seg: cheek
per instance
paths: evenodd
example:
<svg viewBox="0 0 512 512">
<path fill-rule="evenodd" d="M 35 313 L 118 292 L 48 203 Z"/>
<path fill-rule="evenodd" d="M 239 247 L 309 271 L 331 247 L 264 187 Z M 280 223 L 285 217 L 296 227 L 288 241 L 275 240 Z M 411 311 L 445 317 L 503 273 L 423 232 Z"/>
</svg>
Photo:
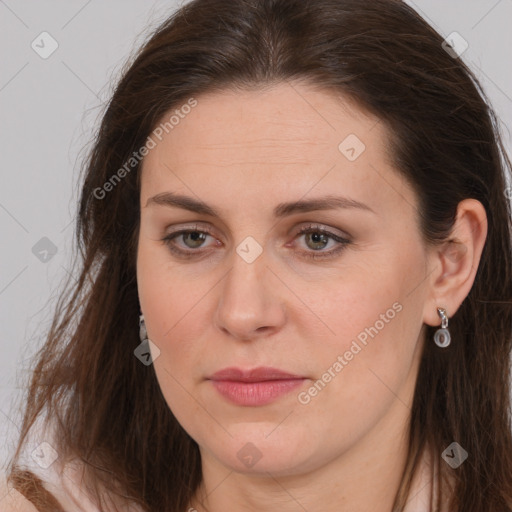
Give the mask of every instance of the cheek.
<svg viewBox="0 0 512 512">
<path fill-rule="evenodd" d="M 325 318 L 330 317 L 330 325 L 336 334 L 308 351 L 305 356 L 314 360 L 316 371 L 315 378 L 298 398 L 300 414 L 327 437 L 349 440 L 357 439 L 370 429 L 396 405 L 403 415 L 409 410 L 399 402 L 409 403 L 414 384 L 409 378 L 413 373 L 417 344 L 417 325 L 410 319 L 410 315 L 419 316 L 418 311 L 401 296 L 399 287 L 390 288 L 384 293 L 375 293 L 367 288 L 346 288 L 346 292 L 353 291 L 351 303 L 344 294 L 338 297 L 340 303 L 348 305 L 331 304 Z"/>
<path fill-rule="evenodd" d="M 189 323 L 196 313 L 195 306 L 207 290 L 207 284 L 204 279 L 189 274 L 185 276 L 182 268 L 171 259 L 166 248 L 150 240 L 143 240 L 139 245 L 137 263 L 137 284 L 141 307 L 144 313 L 149 334 L 153 336 L 154 340 L 166 344 L 168 339 L 171 340 L 175 331 L 179 330 L 181 323 Z M 165 346 L 160 348 L 165 350 Z"/>
<path fill-rule="evenodd" d="M 189 272 L 185 273 L 175 266 L 167 255 L 165 249 L 141 243 L 139 247 L 137 263 L 137 279 L 139 297 L 146 324 L 149 339 L 159 348 L 160 354 L 154 361 L 153 366 L 164 397 L 179 421 L 178 411 L 186 411 L 187 416 L 196 412 L 198 404 L 190 395 L 191 382 L 200 379 L 202 369 L 199 363 L 204 350 L 201 344 L 205 338 L 204 334 L 206 313 L 204 308 L 207 304 L 207 293 L 215 283 L 213 276 L 211 281 L 205 276 L 193 275 Z"/>
<path fill-rule="evenodd" d="M 198 321 L 201 305 L 201 296 L 196 293 L 185 293 L 186 288 L 179 281 L 168 283 L 167 277 L 157 276 L 151 272 L 147 274 L 141 291 L 146 309 L 148 336 L 158 347 L 161 352 L 152 364 L 161 390 L 167 404 L 180 424 L 189 425 L 192 419 L 205 413 L 194 396 L 194 385 L 199 379 L 201 368 L 198 358 L 203 352 L 199 345 L 204 337 L 200 333 L 200 327 L 205 321 Z"/>
<path fill-rule="evenodd" d="M 353 266 L 350 271 L 336 279 L 313 286 L 308 282 L 308 304 L 322 321 L 322 333 L 327 332 L 308 354 L 315 356 L 317 369 L 324 375 L 326 380 L 330 379 L 328 372 L 338 377 L 331 380 L 338 383 L 328 386 L 343 392 L 340 396 L 351 396 L 355 403 L 360 402 L 351 393 L 355 389 L 359 398 L 365 395 L 371 399 L 374 393 L 390 394 L 389 388 L 395 390 L 404 382 L 413 364 L 418 344 L 418 339 L 422 324 L 422 306 L 424 299 L 425 287 L 420 285 L 424 279 L 419 248 L 412 246 L 409 250 L 385 254 L 381 252 L 371 264 Z M 312 321 L 302 320 L 301 331 L 311 340 L 316 339 Z M 315 318 L 316 330 L 320 325 Z"/>
<path fill-rule="evenodd" d="M 308 315 L 309 325 L 313 327 L 313 317 L 321 320 L 325 328 L 323 328 L 325 347 L 333 346 L 337 349 L 348 349 L 350 341 L 378 322 L 379 330 L 383 330 L 381 315 L 385 315 L 386 311 L 390 310 L 388 316 L 384 320 L 394 316 L 395 310 L 391 308 L 395 302 L 399 301 L 402 295 L 401 284 L 401 278 L 397 278 L 394 263 L 384 263 L 382 258 L 379 262 L 375 261 L 364 265 L 360 264 L 344 269 L 336 275 L 332 274 L 330 279 L 320 280 L 316 283 L 304 282 L 302 289 L 296 286 L 297 295 L 304 297 L 312 315 Z M 359 337 L 364 342 L 364 333 Z M 303 322 L 308 321 L 303 317 Z"/>
</svg>

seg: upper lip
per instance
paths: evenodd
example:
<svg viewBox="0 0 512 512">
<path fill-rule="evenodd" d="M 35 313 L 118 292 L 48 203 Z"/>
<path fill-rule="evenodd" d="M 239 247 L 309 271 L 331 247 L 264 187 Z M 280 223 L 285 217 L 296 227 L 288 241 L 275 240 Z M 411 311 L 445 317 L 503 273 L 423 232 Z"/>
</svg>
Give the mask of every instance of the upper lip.
<svg viewBox="0 0 512 512">
<path fill-rule="evenodd" d="M 286 372 L 272 367 L 261 367 L 245 370 L 235 367 L 228 367 L 216 372 L 216 373 L 207 378 L 211 380 L 220 380 L 246 382 L 258 382 L 275 380 L 296 379 L 303 379 L 304 377 Z"/>
</svg>

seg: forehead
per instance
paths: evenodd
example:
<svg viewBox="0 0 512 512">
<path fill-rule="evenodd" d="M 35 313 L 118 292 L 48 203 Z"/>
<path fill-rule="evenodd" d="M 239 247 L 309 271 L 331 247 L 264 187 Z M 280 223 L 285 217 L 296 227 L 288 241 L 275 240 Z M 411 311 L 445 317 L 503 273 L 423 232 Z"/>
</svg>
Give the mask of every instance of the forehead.
<svg viewBox="0 0 512 512">
<path fill-rule="evenodd" d="M 274 162 L 285 164 L 289 161 L 296 164 L 338 159 L 341 155 L 339 145 L 345 140 L 361 141 L 366 150 L 384 150 L 384 128 L 379 119 L 367 113 L 349 99 L 333 92 L 298 83 L 284 82 L 265 88 L 246 90 L 226 90 L 203 94 L 195 98 L 197 105 L 174 117 L 172 125 L 168 124 L 157 145 L 145 158 L 146 166 L 150 166 L 154 160 L 163 157 L 170 157 L 175 165 L 186 164 L 191 161 L 200 162 L 202 158 L 216 158 L 219 165 L 237 164 L 237 156 L 250 154 L 256 159 L 263 158 L 270 164 Z M 163 117 L 161 127 L 165 128 L 165 123 L 173 112 L 181 110 L 179 104 Z"/>
</svg>

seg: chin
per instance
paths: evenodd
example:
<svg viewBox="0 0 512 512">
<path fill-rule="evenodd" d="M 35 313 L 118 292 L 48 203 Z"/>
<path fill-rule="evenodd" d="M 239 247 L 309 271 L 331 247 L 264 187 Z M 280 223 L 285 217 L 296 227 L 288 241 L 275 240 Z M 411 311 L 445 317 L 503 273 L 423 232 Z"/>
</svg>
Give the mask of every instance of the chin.
<svg viewBox="0 0 512 512">
<path fill-rule="evenodd" d="M 274 423 L 253 425 L 249 429 L 246 423 L 243 429 L 240 424 L 235 428 L 227 428 L 232 437 L 225 434 L 221 445 L 211 445 L 212 437 L 204 439 L 209 442 L 203 445 L 211 453 L 225 466 L 234 471 L 246 474 L 259 474 L 267 476 L 269 472 L 274 476 L 287 476 L 310 470 L 315 466 L 315 447 L 310 433 L 300 432 L 292 433 L 289 429 L 278 432 L 280 427 Z"/>
</svg>

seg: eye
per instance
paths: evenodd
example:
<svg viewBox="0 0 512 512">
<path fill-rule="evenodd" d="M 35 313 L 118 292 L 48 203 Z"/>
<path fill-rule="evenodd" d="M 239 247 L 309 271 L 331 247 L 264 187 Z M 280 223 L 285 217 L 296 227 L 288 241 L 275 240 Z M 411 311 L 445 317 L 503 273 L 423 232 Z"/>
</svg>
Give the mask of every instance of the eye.
<svg viewBox="0 0 512 512">
<path fill-rule="evenodd" d="M 328 230 L 318 225 L 309 224 L 298 231 L 295 238 L 297 238 L 304 235 L 306 246 L 313 250 L 307 251 L 301 251 L 303 257 L 313 259 L 324 259 L 334 257 L 344 249 L 351 241 Z M 187 257 L 199 255 L 203 252 L 201 249 L 208 237 L 212 237 L 210 229 L 207 227 L 200 229 L 196 226 L 191 229 L 184 229 L 178 230 L 167 235 L 161 240 L 169 249 L 172 253 L 179 257 Z M 333 241 L 335 248 L 327 251 L 322 250 L 328 245 L 329 241 Z M 176 241 L 181 241 L 184 245 L 180 246 Z M 222 244 L 217 241 L 216 245 Z"/>
<path fill-rule="evenodd" d="M 188 247 L 193 249 L 197 248 L 201 246 L 208 235 L 203 232 L 197 231 L 182 231 L 181 233 L 175 234 L 174 238 L 179 234 L 181 234 L 181 239 Z M 188 241 L 190 241 L 191 245 L 188 244 Z"/>
<path fill-rule="evenodd" d="M 196 226 L 192 229 L 182 229 L 171 233 L 165 236 L 161 241 L 168 246 L 169 250 L 178 256 L 186 257 L 187 256 L 192 256 L 201 251 L 195 250 L 203 246 L 205 239 L 211 236 L 211 231 L 207 228 L 200 229 Z M 184 243 L 185 249 L 179 247 L 176 243 L 176 241 L 180 241 Z"/>
<path fill-rule="evenodd" d="M 314 251 L 306 251 L 302 253 L 304 257 L 312 259 L 322 259 L 334 257 L 340 253 L 345 247 L 351 243 L 351 241 L 317 225 L 310 224 L 310 225 L 305 226 L 297 233 L 297 237 L 301 236 L 305 236 L 305 245 Z M 335 242 L 334 244 L 335 248 L 327 251 L 321 250 L 326 247 L 330 240 Z"/>
</svg>

